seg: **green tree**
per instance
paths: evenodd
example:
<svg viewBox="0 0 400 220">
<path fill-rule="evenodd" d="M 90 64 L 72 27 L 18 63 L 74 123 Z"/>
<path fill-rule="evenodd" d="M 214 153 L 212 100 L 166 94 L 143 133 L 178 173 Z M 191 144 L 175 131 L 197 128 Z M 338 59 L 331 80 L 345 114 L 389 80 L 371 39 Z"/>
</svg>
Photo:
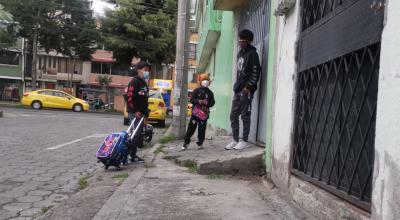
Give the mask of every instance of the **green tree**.
<svg viewBox="0 0 400 220">
<path fill-rule="evenodd" d="M 97 83 L 98 82 L 102 89 L 102 90 L 107 92 L 107 102 L 110 102 L 111 98 L 110 95 L 110 91 L 108 89 L 108 85 L 111 84 L 112 80 L 112 77 L 109 76 L 105 74 L 106 75 L 98 75 L 97 79 Z"/>
<path fill-rule="evenodd" d="M 92 17 L 92 12 L 90 8 L 91 4 L 88 0 L 20 0 L 16 1 L 4 0 L 0 0 L 0 4 L 3 5 L 5 10 L 13 15 L 14 19 L 19 25 L 19 31 L 18 35 L 28 39 L 28 51 L 32 56 L 32 83 L 33 89 L 36 89 L 36 65 L 37 49 L 38 45 L 46 51 L 54 50 L 65 55 L 72 57 L 79 57 L 88 59 L 99 36 L 95 23 Z"/>
<path fill-rule="evenodd" d="M 101 20 L 102 26 L 102 34 L 105 46 L 109 49 L 114 51 L 114 55 L 120 63 L 127 64 L 133 56 L 137 56 L 155 63 L 173 63 L 175 60 L 177 5 L 177 0 L 107 0 L 118 5 L 117 9 L 106 12 L 105 18 Z"/>
<path fill-rule="evenodd" d="M 1 28 L 0 29 L 0 49 L 5 48 L 12 46 L 15 42 L 15 37 L 6 30 Z"/>
</svg>

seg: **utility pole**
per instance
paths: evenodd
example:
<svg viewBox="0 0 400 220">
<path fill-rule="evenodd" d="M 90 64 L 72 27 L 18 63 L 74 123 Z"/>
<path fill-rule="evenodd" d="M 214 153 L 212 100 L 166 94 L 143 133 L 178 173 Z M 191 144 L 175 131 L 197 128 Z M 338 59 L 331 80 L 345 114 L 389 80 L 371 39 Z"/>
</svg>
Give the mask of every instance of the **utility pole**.
<svg viewBox="0 0 400 220">
<path fill-rule="evenodd" d="M 179 0 L 178 5 L 177 35 L 176 58 L 176 71 L 174 87 L 174 93 L 173 120 L 170 128 L 168 132 L 173 134 L 179 139 L 183 139 L 186 131 L 186 120 L 188 97 L 188 54 L 189 50 L 188 46 L 189 38 L 189 24 L 190 18 L 191 0 Z"/>
<path fill-rule="evenodd" d="M 34 92 L 37 88 L 36 89 L 37 71 L 37 55 L 38 39 L 39 29 L 38 31 L 39 26 L 38 22 L 37 22 L 34 28 L 33 33 L 33 40 L 32 45 L 33 43 L 32 56 L 32 70 L 31 68 L 32 74 L 32 82 L 31 80 L 32 85 L 32 89 Z M 40 15 L 40 9 L 38 9 L 37 17 L 41 16 Z"/>
</svg>

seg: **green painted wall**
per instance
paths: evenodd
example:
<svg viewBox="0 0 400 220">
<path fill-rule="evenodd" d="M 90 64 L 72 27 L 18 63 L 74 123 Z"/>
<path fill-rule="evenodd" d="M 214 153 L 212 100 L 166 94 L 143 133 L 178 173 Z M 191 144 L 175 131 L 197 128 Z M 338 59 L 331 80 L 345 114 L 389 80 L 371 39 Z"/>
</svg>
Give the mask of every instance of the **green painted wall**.
<svg viewBox="0 0 400 220">
<path fill-rule="evenodd" d="M 207 70 L 212 74 L 213 81 L 210 87 L 214 93 L 216 102 L 210 117 L 209 122 L 212 125 L 230 131 L 230 118 L 229 120 L 232 91 L 232 68 L 233 62 L 234 30 L 234 23 L 233 12 L 229 11 L 224 11 L 222 17 L 221 34 L 214 52 L 210 59 Z"/>
<path fill-rule="evenodd" d="M 272 130 L 273 110 L 274 74 L 275 57 L 276 35 L 276 19 L 275 15 L 271 12 L 270 19 L 269 42 L 268 60 L 267 83 L 267 134 L 266 139 L 267 141 L 265 149 L 265 162 L 267 174 L 270 175 L 272 168 Z M 271 0 L 271 9 L 275 9 L 277 4 L 276 0 Z"/>
</svg>

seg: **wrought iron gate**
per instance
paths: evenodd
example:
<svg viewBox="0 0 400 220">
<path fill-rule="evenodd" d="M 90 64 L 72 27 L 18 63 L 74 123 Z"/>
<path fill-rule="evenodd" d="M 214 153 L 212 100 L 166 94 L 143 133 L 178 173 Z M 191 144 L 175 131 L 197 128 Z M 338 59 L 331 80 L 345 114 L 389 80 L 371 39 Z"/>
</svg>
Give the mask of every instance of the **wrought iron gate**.
<svg viewBox="0 0 400 220">
<path fill-rule="evenodd" d="M 376 107 L 378 86 L 380 49 L 380 42 L 383 25 L 383 8 L 375 6 L 380 3 L 373 0 L 302 0 L 302 31 L 300 35 L 298 55 L 299 71 L 297 75 L 297 90 L 295 117 L 294 146 L 292 159 L 293 173 L 345 199 L 366 210 L 370 209 L 372 176 L 374 160 L 374 150 Z"/>
</svg>

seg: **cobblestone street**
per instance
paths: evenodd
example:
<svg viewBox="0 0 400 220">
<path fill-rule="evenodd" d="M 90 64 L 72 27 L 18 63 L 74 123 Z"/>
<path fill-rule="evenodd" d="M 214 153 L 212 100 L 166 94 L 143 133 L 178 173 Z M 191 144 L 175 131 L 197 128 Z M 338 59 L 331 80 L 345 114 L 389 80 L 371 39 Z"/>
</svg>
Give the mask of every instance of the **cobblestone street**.
<svg viewBox="0 0 400 220">
<path fill-rule="evenodd" d="M 96 163 L 95 153 L 99 145 L 106 134 L 126 129 L 122 124 L 122 115 L 83 113 L 77 113 L 66 111 L 47 110 L 35 111 L 28 109 L 4 109 L 4 118 L 0 118 L 0 147 L 1 151 L 0 170 L 0 219 L 11 219 L 15 217 L 25 217 L 29 219 L 45 211 L 56 202 L 69 198 L 74 193 L 79 190 L 79 179 L 92 174 L 98 169 L 102 169 L 101 165 Z M 162 129 L 156 129 L 156 133 Z"/>
</svg>

